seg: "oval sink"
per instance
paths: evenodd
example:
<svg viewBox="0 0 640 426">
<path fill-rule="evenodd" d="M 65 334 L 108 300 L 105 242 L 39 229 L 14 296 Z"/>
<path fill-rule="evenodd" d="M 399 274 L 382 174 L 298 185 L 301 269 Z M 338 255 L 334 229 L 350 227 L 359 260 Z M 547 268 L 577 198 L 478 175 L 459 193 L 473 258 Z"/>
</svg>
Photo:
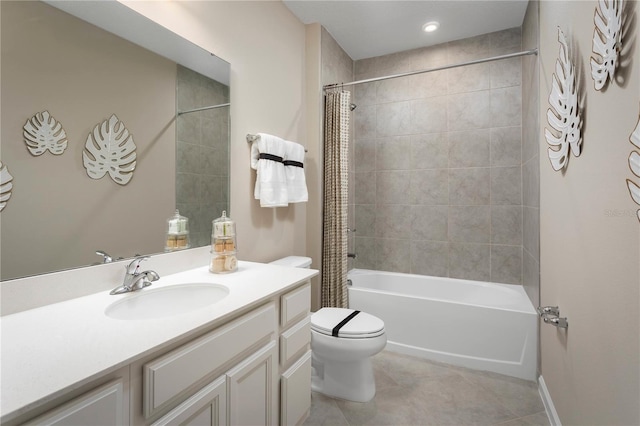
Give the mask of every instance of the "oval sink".
<svg viewBox="0 0 640 426">
<path fill-rule="evenodd" d="M 185 284 L 175 285 L 154 289 L 143 289 L 111 304 L 104 310 L 107 316 L 116 319 L 131 320 L 156 319 L 186 313 L 212 305 L 224 299 L 229 293 L 229 289 L 221 285 L 205 283 Z"/>
</svg>

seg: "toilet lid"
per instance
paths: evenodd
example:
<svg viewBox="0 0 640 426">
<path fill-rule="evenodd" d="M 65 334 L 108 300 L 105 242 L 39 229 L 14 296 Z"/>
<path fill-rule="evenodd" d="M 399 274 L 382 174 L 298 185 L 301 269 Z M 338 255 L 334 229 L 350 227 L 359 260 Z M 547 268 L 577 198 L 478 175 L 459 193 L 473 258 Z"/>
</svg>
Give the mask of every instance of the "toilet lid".
<svg viewBox="0 0 640 426">
<path fill-rule="evenodd" d="M 380 319 L 370 314 L 352 309 L 336 308 L 323 308 L 311 315 L 311 328 L 316 332 L 331 336 L 335 335 L 333 330 L 337 330 L 337 337 L 346 338 L 359 338 L 376 337 L 384 334 L 384 322 Z"/>
</svg>

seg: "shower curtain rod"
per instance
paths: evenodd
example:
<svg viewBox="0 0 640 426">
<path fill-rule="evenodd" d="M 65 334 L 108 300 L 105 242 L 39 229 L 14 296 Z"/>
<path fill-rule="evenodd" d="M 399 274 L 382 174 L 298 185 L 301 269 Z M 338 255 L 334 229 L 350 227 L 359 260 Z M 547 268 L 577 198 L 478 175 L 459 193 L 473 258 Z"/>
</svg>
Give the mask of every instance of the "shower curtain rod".
<svg viewBox="0 0 640 426">
<path fill-rule="evenodd" d="M 188 110 L 182 111 L 180 111 L 176 114 L 180 115 L 195 112 L 203 111 L 218 108 L 230 106 L 230 103 L 226 103 L 222 104 L 209 106 Z"/>
<path fill-rule="evenodd" d="M 323 90 L 327 90 L 360 84 L 373 82 L 396 78 L 431 72 L 443 70 L 465 66 L 506 59 L 529 55 L 538 55 L 538 50 L 536 49 L 497 56 L 461 63 L 449 65 L 423 70 L 409 72 L 361 80 L 345 83 L 336 83 L 323 86 Z"/>
</svg>

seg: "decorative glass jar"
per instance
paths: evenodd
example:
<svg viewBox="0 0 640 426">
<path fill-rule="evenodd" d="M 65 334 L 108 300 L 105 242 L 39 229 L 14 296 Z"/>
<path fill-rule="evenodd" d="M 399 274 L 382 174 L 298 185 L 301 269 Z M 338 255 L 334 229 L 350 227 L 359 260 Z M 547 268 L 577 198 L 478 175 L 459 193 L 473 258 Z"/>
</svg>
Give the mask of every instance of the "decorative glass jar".
<svg viewBox="0 0 640 426">
<path fill-rule="evenodd" d="M 165 247 L 165 252 L 180 250 L 190 248 L 189 229 L 189 219 L 180 215 L 178 210 L 176 208 L 175 214 L 167 220 L 167 233 Z"/>
<path fill-rule="evenodd" d="M 211 249 L 212 257 L 209 269 L 211 273 L 228 273 L 236 271 L 237 267 L 237 259 L 236 255 L 237 251 L 235 222 L 226 216 L 226 211 L 223 211 L 222 216 L 212 221 L 212 230 Z"/>
</svg>

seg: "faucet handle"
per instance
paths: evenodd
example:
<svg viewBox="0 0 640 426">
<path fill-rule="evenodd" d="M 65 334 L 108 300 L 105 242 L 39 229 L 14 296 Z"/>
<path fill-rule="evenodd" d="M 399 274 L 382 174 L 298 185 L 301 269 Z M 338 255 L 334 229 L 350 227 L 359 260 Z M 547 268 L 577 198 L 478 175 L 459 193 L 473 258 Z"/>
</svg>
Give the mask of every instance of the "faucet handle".
<svg viewBox="0 0 640 426">
<path fill-rule="evenodd" d="M 97 250 L 95 253 L 103 258 L 102 263 L 111 263 L 113 260 L 113 258 L 106 252 L 102 250 Z"/>
<path fill-rule="evenodd" d="M 138 256 L 140 257 L 136 257 L 126 266 L 126 270 L 128 274 L 135 274 L 137 269 L 142 261 L 146 261 L 151 257 L 147 256 Z"/>
</svg>

